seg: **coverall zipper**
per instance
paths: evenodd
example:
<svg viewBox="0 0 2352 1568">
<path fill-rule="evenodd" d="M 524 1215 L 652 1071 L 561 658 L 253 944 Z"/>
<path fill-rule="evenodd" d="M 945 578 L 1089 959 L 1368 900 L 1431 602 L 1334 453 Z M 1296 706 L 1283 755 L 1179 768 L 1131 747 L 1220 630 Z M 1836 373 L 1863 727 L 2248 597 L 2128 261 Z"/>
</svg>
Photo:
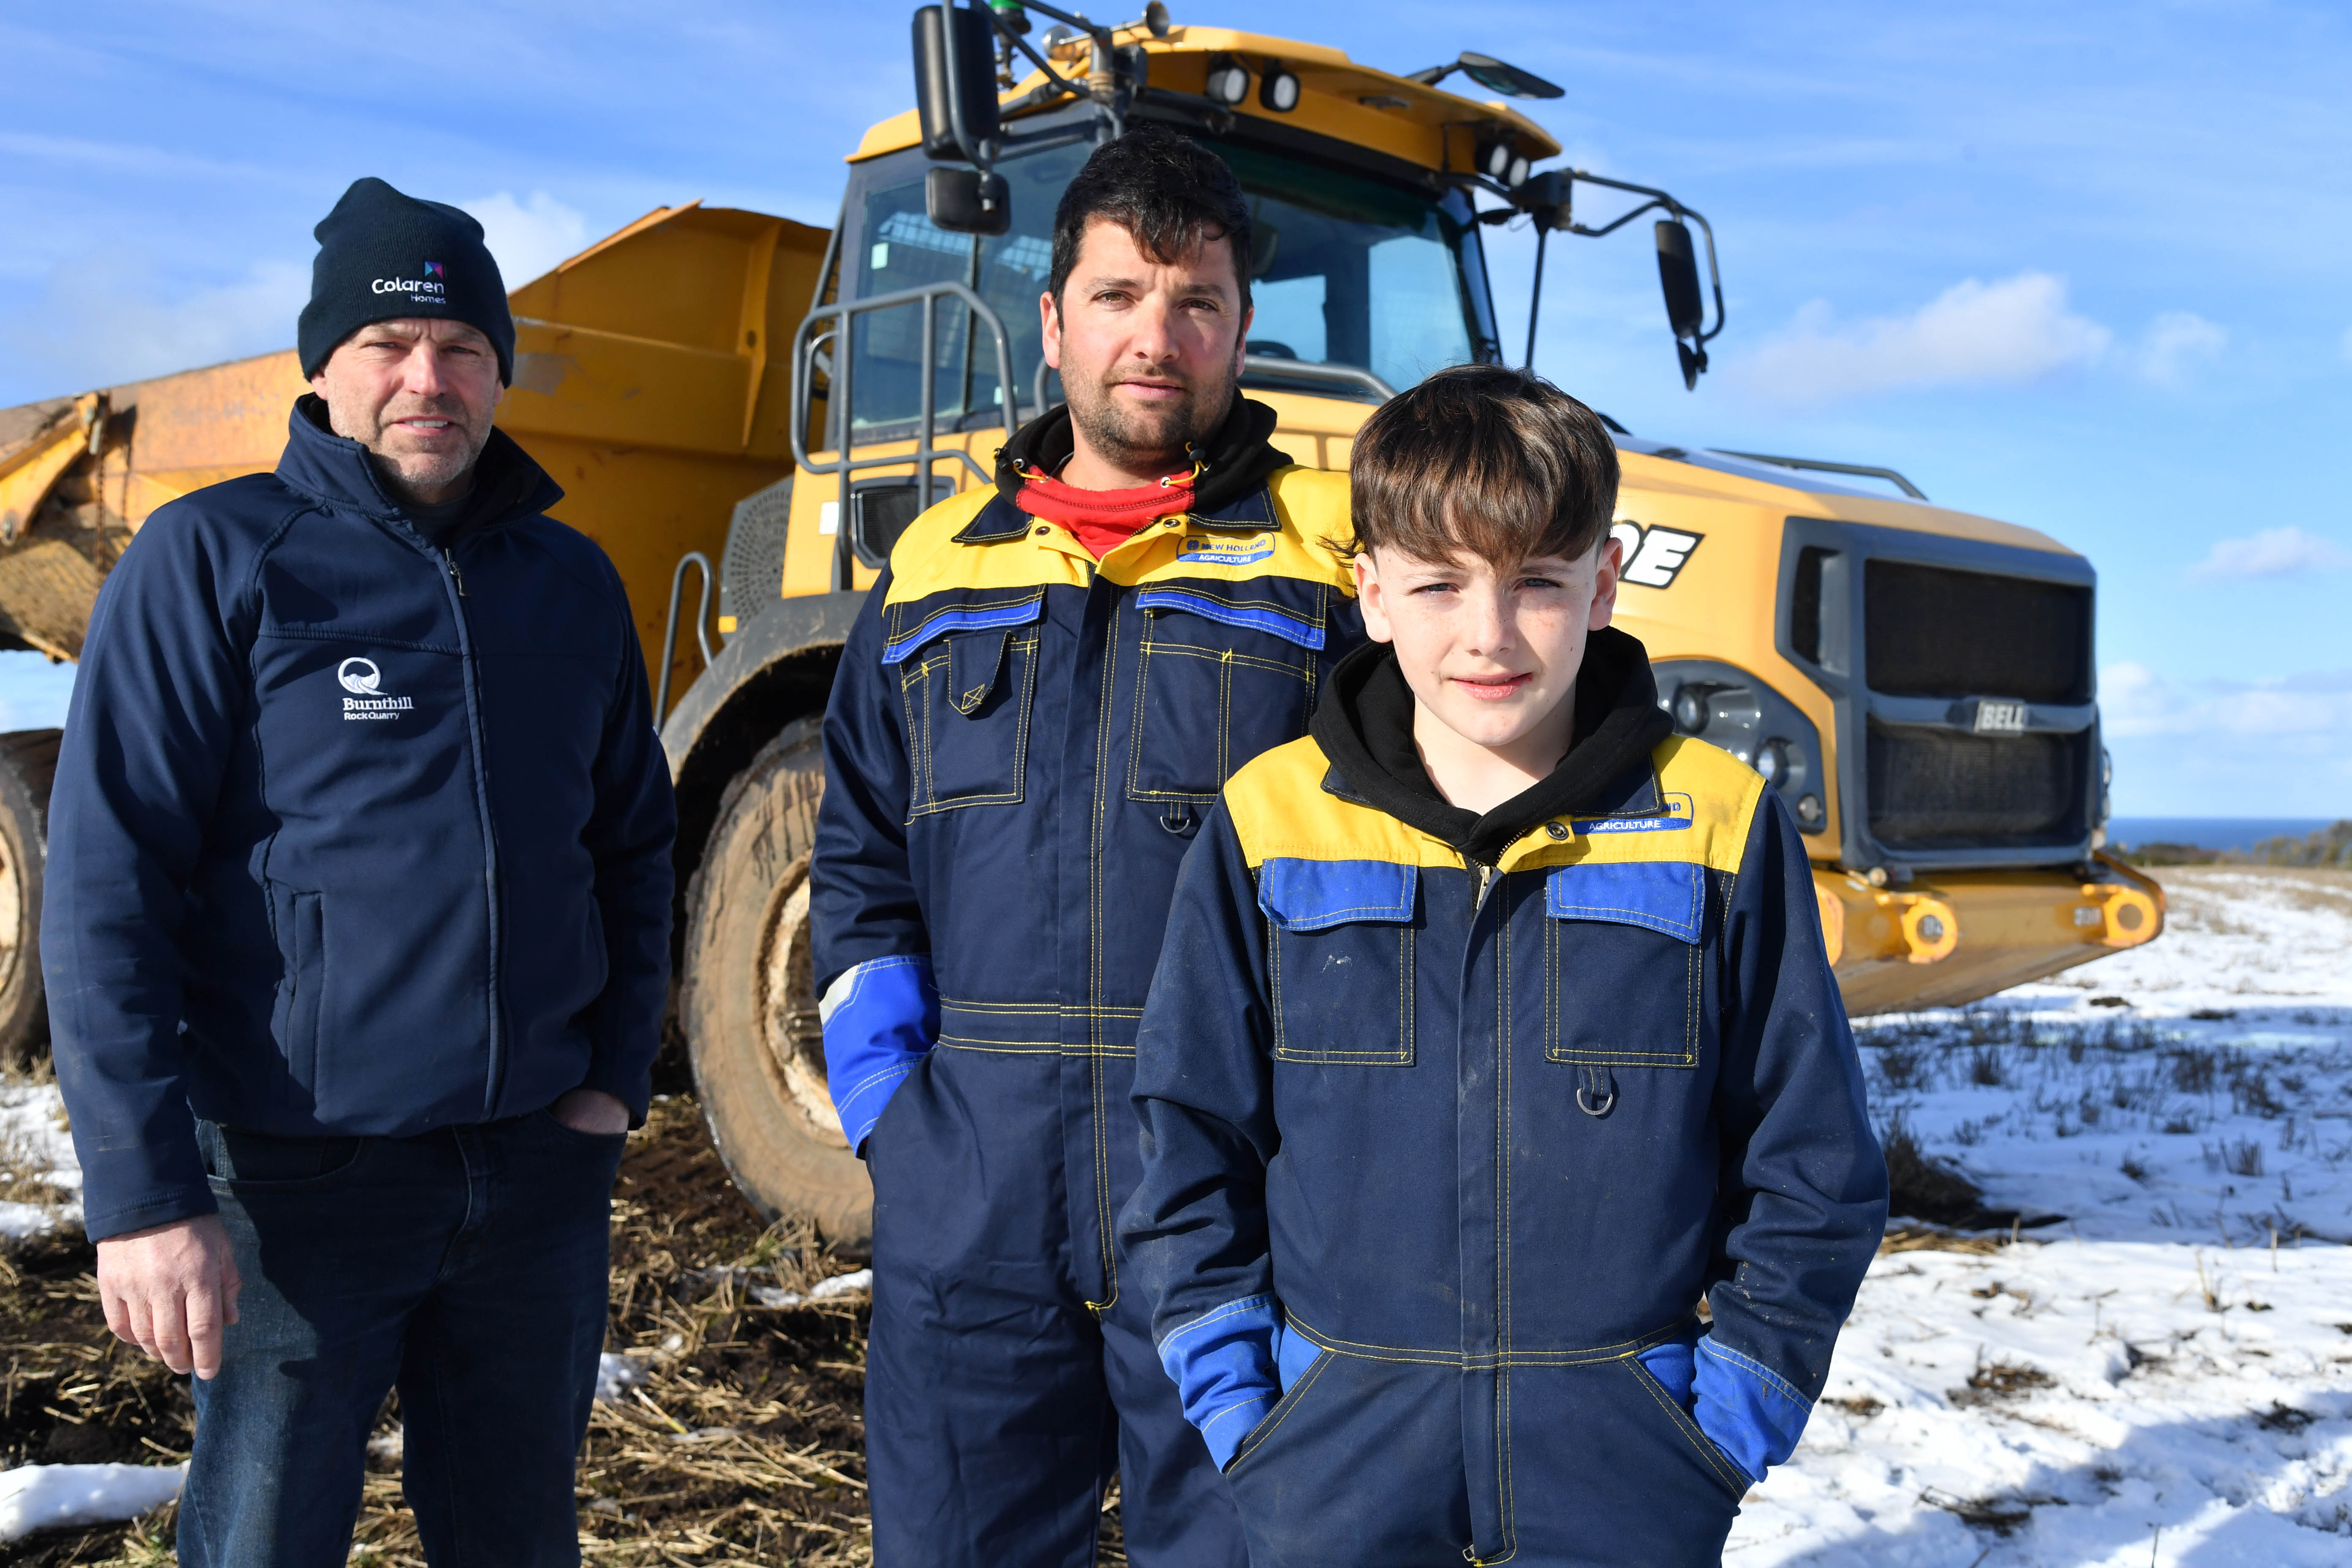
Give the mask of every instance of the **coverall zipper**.
<svg viewBox="0 0 2352 1568">
<path fill-rule="evenodd" d="M 474 763 L 474 775 L 484 849 L 486 901 L 488 920 L 488 999 L 489 1059 L 484 1103 L 484 1115 L 493 1115 L 502 1092 L 507 1062 L 501 970 L 502 931 L 498 853 L 488 794 L 487 765 L 476 659 L 464 601 L 467 596 L 452 551 L 440 551 L 449 581 L 448 593 L 457 633 Z"/>
</svg>

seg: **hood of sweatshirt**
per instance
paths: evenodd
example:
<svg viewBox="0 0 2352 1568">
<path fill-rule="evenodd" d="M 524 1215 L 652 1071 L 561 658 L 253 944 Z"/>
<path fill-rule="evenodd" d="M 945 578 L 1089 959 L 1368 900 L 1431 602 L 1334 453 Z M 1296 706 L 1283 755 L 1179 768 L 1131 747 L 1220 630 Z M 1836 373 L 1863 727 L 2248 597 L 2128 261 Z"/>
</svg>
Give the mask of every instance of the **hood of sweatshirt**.
<svg viewBox="0 0 2352 1568">
<path fill-rule="evenodd" d="M 1476 863 L 1493 866 L 1519 837 L 1547 821 L 1587 808 L 1633 767 L 1647 767 L 1650 752 L 1672 732 L 1672 721 L 1660 708 L 1645 649 L 1638 638 L 1612 627 L 1591 634 L 1576 681 L 1570 747 L 1549 774 L 1483 816 L 1446 802 L 1429 777 L 1412 737 L 1414 700 L 1390 644 L 1369 643 L 1339 663 L 1310 721 L 1310 732 L 1333 767 L 1325 787 L 1369 805 L 1444 841 Z"/>
</svg>

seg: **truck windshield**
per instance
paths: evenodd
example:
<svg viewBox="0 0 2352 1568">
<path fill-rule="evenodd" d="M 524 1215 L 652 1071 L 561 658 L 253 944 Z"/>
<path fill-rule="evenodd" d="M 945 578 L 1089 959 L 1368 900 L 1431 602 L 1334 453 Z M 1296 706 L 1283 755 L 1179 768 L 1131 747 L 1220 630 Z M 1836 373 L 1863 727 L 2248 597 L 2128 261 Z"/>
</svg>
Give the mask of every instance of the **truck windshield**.
<svg viewBox="0 0 2352 1568">
<path fill-rule="evenodd" d="M 1234 170 L 1250 201 L 1255 228 L 1251 353 L 1263 358 L 1359 367 L 1400 389 L 1441 368 L 1492 356 L 1495 331 L 1475 224 L 1460 192 L 1435 195 L 1241 145 L 1208 142 Z M 1042 350 L 1038 299 L 1049 280 L 1053 216 L 1061 194 L 1091 149 L 1083 143 L 1045 151 L 999 165 L 1011 187 L 1011 229 L 984 238 L 940 230 L 925 215 L 924 176 L 930 164 L 919 152 L 896 154 L 856 166 L 845 218 L 842 296 L 865 299 L 950 279 L 969 285 L 994 309 L 1010 336 L 1017 400 L 1030 405 Z M 920 418 L 923 308 L 914 303 L 857 316 L 854 329 L 853 441 L 894 438 Z M 935 416 L 944 429 L 1003 420 L 994 337 L 951 300 L 940 303 L 932 374 Z M 1284 382 L 1276 372 L 1246 378 L 1276 389 L 1357 396 L 1349 387 Z"/>
</svg>

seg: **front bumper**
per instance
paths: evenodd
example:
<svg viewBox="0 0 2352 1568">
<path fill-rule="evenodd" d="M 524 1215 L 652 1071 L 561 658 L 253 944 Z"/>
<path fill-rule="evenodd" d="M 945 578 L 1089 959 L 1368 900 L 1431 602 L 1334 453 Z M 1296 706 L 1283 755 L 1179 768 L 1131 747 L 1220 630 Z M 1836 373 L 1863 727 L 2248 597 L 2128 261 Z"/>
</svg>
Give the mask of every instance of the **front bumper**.
<svg viewBox="0 0 2352 1568">
<path fill-rule="evenodd" d="M 2065 870 L 1956 870 L 1922 875 L 1903 888 L 1879 888 L 1858 875 L 1816 865 L 1813 878 L 1827 950 L 1851 1016 L 1962 1005 L 2154 939 L 2163 929 L 2166 901 L 2160 886 L 2139 871 L 2103 854 L 2095 857 L 2100 879 L 2081 881 Z"/>
</svg>

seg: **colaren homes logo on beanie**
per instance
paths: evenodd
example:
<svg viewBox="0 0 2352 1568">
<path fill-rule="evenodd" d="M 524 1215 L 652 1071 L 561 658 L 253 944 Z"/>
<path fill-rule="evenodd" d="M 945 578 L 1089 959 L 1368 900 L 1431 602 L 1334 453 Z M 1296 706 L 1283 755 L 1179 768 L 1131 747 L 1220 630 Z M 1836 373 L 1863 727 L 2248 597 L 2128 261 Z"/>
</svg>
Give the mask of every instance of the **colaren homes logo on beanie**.
<svg viewBox="0 0 2352 1568">
<path fill-rule="evenodd" d="M 360 329 L 381 321 L 401 318 L 447 319 L 465 322 L 482 331 L 497 351 L 501 381 L 511 384 L 514 330 L 503 284 L 478 220 L 456 206 L 407 196 L 379 178 L 366 177 L 354 182 L 314 232 L 321 248 L 314 261 L 312 295 L 300 315 L 298 343 L 303 374 L 314 376 L 338 345 Z"/>
</svg>

